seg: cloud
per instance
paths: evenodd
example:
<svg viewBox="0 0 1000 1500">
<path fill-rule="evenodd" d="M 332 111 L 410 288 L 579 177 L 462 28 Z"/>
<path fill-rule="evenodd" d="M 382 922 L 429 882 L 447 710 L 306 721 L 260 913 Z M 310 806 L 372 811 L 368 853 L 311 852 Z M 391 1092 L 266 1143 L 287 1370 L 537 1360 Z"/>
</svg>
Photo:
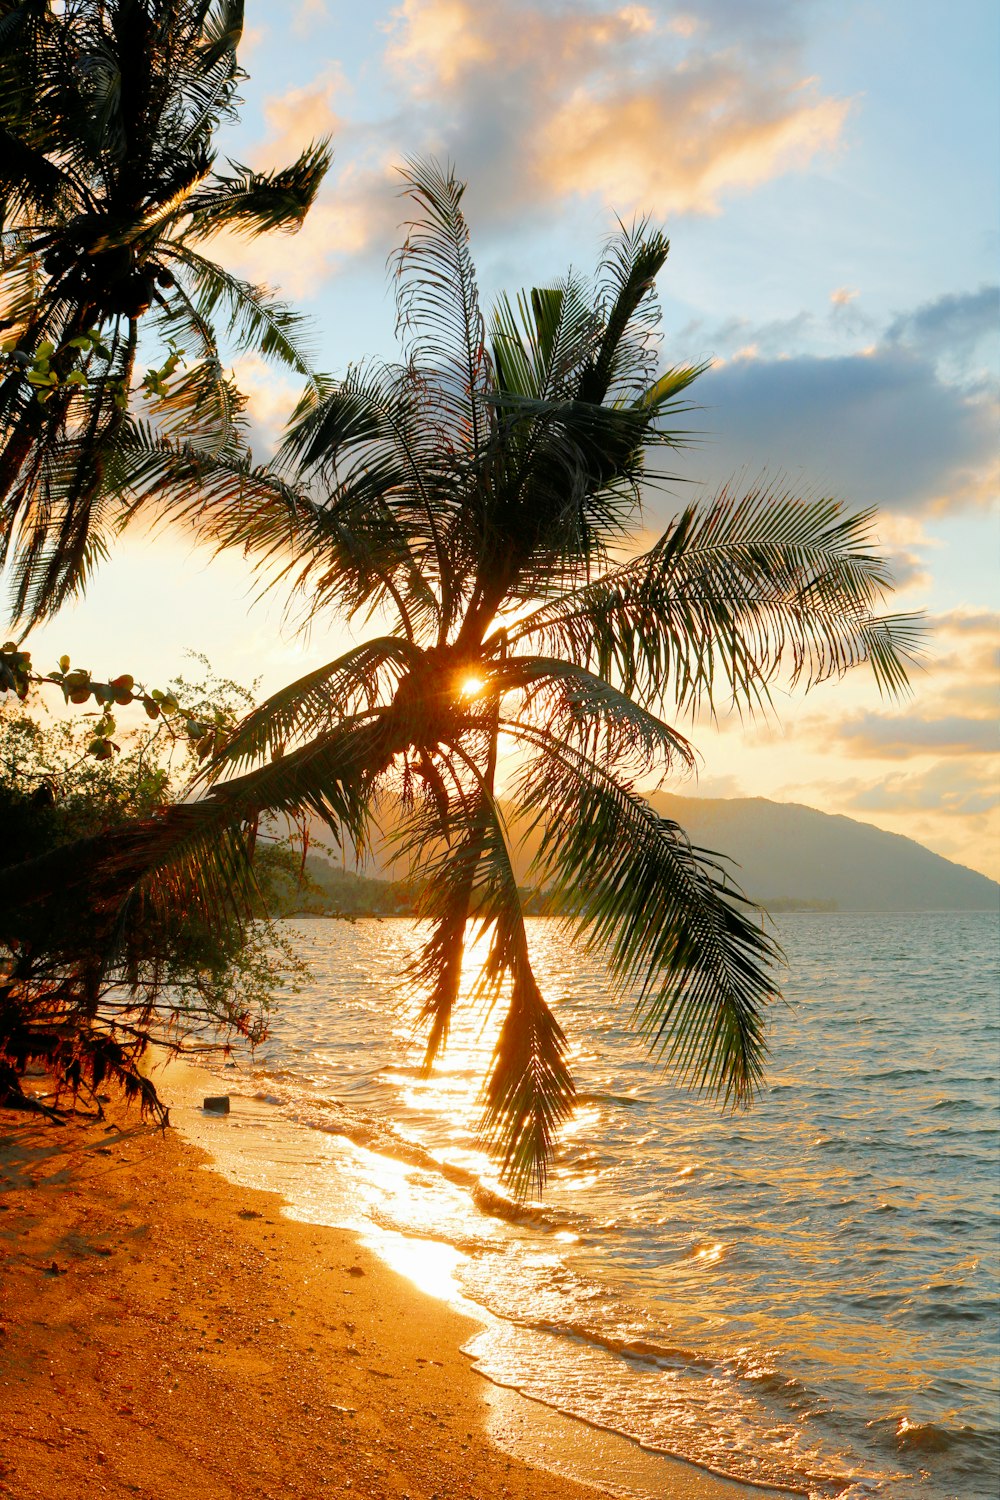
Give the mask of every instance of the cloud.
<svg viewBox="0 0 1000 1500">
<path fill-rule="evenodd" d="M 722 198 L 803 166 L 838 142 L 850 104 L 821 94 L 816 81 L 802 76 L 789 7 L 775 5 L 759 24 L 741 27 L 740 46 L 721 16 L 698 16 L 635 4 L 615 8 L 517 4 L 484 7 L 473 0 L 403 0 L 390 23 L 386 57 L 403 92 L 416 104 L 432 105 L 432 118 L 408 122 L 431 129 L 441 150 L 460 153 L 464 172 L 489 178 L 492 197 L 511 203 L 549 204 L 562 198 L 598 196 L 621 211 L 718 213 Z"/>
<path fill-rule="evenodd" d="M 411 92 L 420 96 L 430 96 L 440 89 L 451 89 L 470 67 L 493 61 L 495 50 L 485 27 L 476 26 L 478 7 L 463 0 L 405 0 L 394 13 L 386 55 L 387 61 Z"/>
<path fill-rule="evenodd" d="M 983 342 L 990 341 L 995 364 L 1000 344 L 1000 286 L 986 285 L 974 292 L 947 294 L 896 317 L 886 330 L 885 343 L 917 348 L 926 356 L 935 357 L 943 355 L 969 363 Z"/>
<path fill-rule="evenodd" d="M 858 290 L 845 287 L 840 287 L 831 292 L 830 297 L 830 301 L 833 307 L 838 308 L 846 307 L 858 297 Z"/>
<path fill-rule="evenodd" d="M 263 108 L 264 117 L 268 127 L 268 136 L 254 151 L 254 165 L 259 169 L 282 167 L 295 160 L 309 142 L 340 133 L 345 122 L 337 107 L 338 98 L 348 90 L 340 67 L 330 67 L 309 83 L 266 99 Z"/>
<path fill-rule="evenodd" d="M 686 68 L 661 72 L 639 91 L 628 78 L 614 85 L 581 86 L 554 111 L 541 135 L 538 171 L 548 188 L 563 196 L 598 193 L 621 211 L 645 210 L 661 218 L 676 213 L 718 213 L 725 195 L 753 188 L 787 171 L 804 167 L 819 153 L 837 144 L 848 109 L 847 101 L 817 98 L 810 85 L 799 82 L 774 91 L 747 78 L 733 59 L 715 56 L 695 59 Z"/>
<path fill-rule="evenodd" d="M 956 715 L 888 715 L 866 712 L 844 722 L 832 731 L 850 755 L 878 758 L 908 758 L 916 754 L 976 755 L 993 753 L 1000 747 L 996 723 L 993 719 Z"/>
<path fill-rule="evenodd" d="M 696 775 L 686 779 L 681 783 L 684 795 L 714 799 L 734 798 L 747 795 L 743 782 L 735 775 L 727 773 L 715 775 Z"/>
<path fill-rule="evenodd" d="M 786 171 L 799 169 L 838 143 L 849 105 L 803 74 L 799 9 L 780 0 L 755 5 L 751 16 L 718 2 L 687 11 L 682 6 L 518 0 L 501 7 L 465 0 L 402 0 L 383 27 L 390 90 L 366 96 L 363 126 L 341 71 L 328 66 L 314 80 L 264 101 L 267 135 L 246 154 L 255 167 L 272 168 L 293 159 L 310 139 L 333 135 L 337 161 L 304 227 L 294 241 L 269 236 L 252 243 L 226 235 L 225 255 L 238 271 L 299 297 L 311 294 L 351 257 L 388 251 L 399 211 L 390 169 L 409 153 L 455 159 L 469 182 L 472 215 L 481 229 L 529 215 L 551 219 L 568 199 L 595 199 L 617 211 L 718 213 L 728 194 L 745 192 Z M 328 10 L 324 0 L 299 0 L 292 14 L 293 30 L 308 31 Z"/>
<path fill-rule="evenodd" d="M 330 201 L 318 201 L 311 209 L 302 227 L 292 234 L 275 234 L 248 240 L 226 231 L 210 240 L 212 257 L 252 282 L 280 288 L 281 293 L 296 299 L 309 297 L 347 258 L 363 253 L 384 223 L 395 217 L 388 169 L 378 194 L 371 193 L 367 183 L 345 173 Z"/>
<path fill-rule="evenodd" d="M 925 354 L 884 340 L 869 351 L 833 356 L 746 357 L 756 340 L 749 340 L 742 359 L 718 363 L 700 379 L 695 392 L 704 407 L 686 423 L 704 434 L 690 472 L 714 485 L 737 470 L 776 472 L 814 492 L 834 493 L 859 506 L 871 504 L 900 512 L 958 509 L 984 505 L 994 497 L 998 464 L 996 439 L 997 403 L 990 394 L 968 391 L 942 377 Z"/>
<path fill-rule="evenodd" d="M 293 30 L 297 36 L 304 36 L 309 34 L 315 25 L 326 19 L 328 12 L 325 0 L 301 0 L 296 9 L 293 24 Z"/>
<path fill-rule="evenodd" d="M 886 514 L 976 509 L 992 503 L 1000 486 L 1000 453 L 995 437 L 1000 417 L 1000 396 L 981 363 L 990 338 L 997 335 L 997 287 L 983 287 L 970 293 L 952 293 L 895 315 L 882 329 L 876 326 L 848 287 L 832 292 L 829 318 L 819 319 L 808 310 L 760 324 L 734 317 L 709 327 L 702 319 L 691 320 L 674 336 L 678 357 L 696 360 L 712 356 L 713 366 L 695 388 L 705 407 L 697 424 L 705 435 L 699 450 L 699 467 L 715 484 L 736 470 L 781 472 L 793 483 L 841 495 L 852 503 L 878 505 Z M 826 353 L 825 344 L 863 341 L 864 347 Z M 912 555 L 900 576 L 913 578 Z M 802 354 L 806 341 L 819 351 Z"/>
<path fill-rule="evenodd" d="M 249 425 L 249 439 L 256 458 L 261 462 L 270 456 L 302 390 L 302 383 L 289 372 L 277 370 L 258 354 L 240 354 L 233 363 L 233 370 L 238 388 L 247 399 L 245 415 Z"/>
<path fill-rule="evenodd" d="M 840 805 L 864 812 L 891 813 L 927 812 L 962 818 L 977 817 L 991 811 L 997 804 L 996 787 L 988 770 L 977 765 L 959 766 L 950 761 L 937 763 L 925 771 L 891 773 L 870 784 L 853 783 L 853 789 L 841 787 Z"/>
<path fill-rule="evenodd" d="M 931 618 L 930 625 L 935 634 L 955 636 L 961 638 L 969 636 L 985 636 L 995 641 L 1000 639 L 1000 612 L 955 610 Z"/>
<path fill-rule="evenodd" d="M 292 234 L 270 234 L 248 239 L 232 231 L 224 231 L 209 241 L 215 258 L 252 282 L 279 287 L 283 294 L 296 298 L 308 297 L 345 261 L 364 252 L 397 218 L 392 165 L 387 155 L 377 153 L 365 163 L 353 162 L 338 170 L 336 160 L 302 226 Z M 264 100 L 263 113 L 268 129 L 267 136 L 247 153 L 256 170 L 272 170 L 294 161 L 310 142 L 332 136 L 335 143 L 351 131 L 340 102 L 350 91 L 338 67 L 329 67 L 308 83 Z"/>
</svg>

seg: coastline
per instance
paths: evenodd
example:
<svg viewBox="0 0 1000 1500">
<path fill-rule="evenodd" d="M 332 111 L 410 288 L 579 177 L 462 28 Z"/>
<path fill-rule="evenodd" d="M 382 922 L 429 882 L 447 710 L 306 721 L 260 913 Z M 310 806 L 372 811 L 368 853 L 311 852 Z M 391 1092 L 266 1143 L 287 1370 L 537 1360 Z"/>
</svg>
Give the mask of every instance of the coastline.
<svg viewBox="0 0 1000 1500">
<path fill-rule="evenodd" d="M 350 1232 L 288 1219 L 277 1194 L 233 1186 L 211 1167 L 210 1157 L 173 1130 L 164 1133 L 112 1108 L 105 1122 L 75 1120 L 56 1127 L 39 1118 L 0 1110 L 0 1495 L 6 1500 L 71 1500 L 96 1495 L 215 1500 L 352 1495 L 420 1500 L 593 1500 L 597 1494 L 623 1494 L 622 1479 L 638 1481 L 637 1493 L 670 1495 L 673 1500 L 724 1500 L 774 1494 L 724 1480 L 680 1461 L 660 1457 L 487 1384 L 460 1351 L 474 1324 L 388 1268 Z"/>
</svg>

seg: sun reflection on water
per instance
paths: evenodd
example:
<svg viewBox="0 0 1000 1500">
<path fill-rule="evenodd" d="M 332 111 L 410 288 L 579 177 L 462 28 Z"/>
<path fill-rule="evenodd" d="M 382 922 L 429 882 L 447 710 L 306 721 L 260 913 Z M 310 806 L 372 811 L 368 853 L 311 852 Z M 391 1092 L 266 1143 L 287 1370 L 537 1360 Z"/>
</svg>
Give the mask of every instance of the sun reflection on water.
<svg viewBox="0 0 1000 1500">
<path fill-rule="evenodd" d="M 501 989 L 491 1012 L 475 987 L 490 935 L 471 926 L 451 1034 L 430 1078 L 421 1077 L 423 1038 L 415 1020 L 423 995 L 406 1008 L 392 1002 L 427 928 L 403 921 L 296 927 L 317 963 L 316 993 L 296 1013 L 273 1062 L 306 1076 L 329 1113 L 343 1104 L 363 1121 L 392 1119 L 396 1144 L 374 1132 L 373 1154 L 358 1153 L 351 1180 L 359 1212 L 375 1223 L 378 1253 L 415 1284 L 455 1301 L 457 1291 L 515 1321 L 516 1334 L 500 1321 L 476 1351 L 492 1374 L 597 1421 L 627 1419 L 629 1430 L 725 1468 L 739 1460 L 745 1478 L 758 1478 L 757 1463 L 796 1478 L 813 1467 L 808 1443 L 820 1429 L 836 1455 L 845 1436 L 825 1415 L 825 1380 L 856 1416 L 870 1411 L 868 1388 L 905 1397 L 907 1447 L 924 1443 L 926 1343 L 958 1306 L 974 1334 L 982 1250 L 970 1238 L 961 1261 L 921 1242 L 919 1280 L 903 1280 L 908 1256 L 914 1256 L 914 1207 L 926 1193 L 941 1222 L 956 1217 L 954 1183 L 924 1182 L 908 1198 L 906 1172 L 888 1178 L 879 1152 L 892 1124 L 882 1107 L 891 1086 L 909 1111 L 902 1125 L 953 1150 L 957 1115 L 943 1115 L 941 1084 L 925 1102 L 911 1069 L 897 1086 L 898 1038 L 889 1022 L 874 1034 L 869 1002 L 856 1009 L 866 1028 L 866 1052 L 853 1058 L 844 1025 L 823 1030 L 814 1004 L 782 1018 L 769 1089 L 749 1122 L 713 1111 L 671 1087 L 630 1038 L 600 968 L 571 950 L 556 922 L 529 922 L 532 961 L 543 993 L 576 1045 L 572 1060 L 581 1093 L 576 1113 L 561 1135 L 543 1203 L 519 1211 L 502 1193 L 476 1140 L 482 1078 L 488 1069 L 508 997 Z M 829 955 L 809 927 L 806 984 L 851 1020 L 854 989 L 837 972 L 855 973 L 856 928 L 846 923 Z M 897 996 L 901 975 L 893 968 L 891 1004 L 915 1008 L 922 994 Z M 387 1159 L 401 1138 L 415 1147 L 404 1163 Z M 933 1016 L 922 1023 L 942 1047 L 960 1032 L 953 1025 L 941 1043 Z M 971 1099 L 973 1084 L 962 1072 L 956 1091 Z M 851 1254 L 839 1263 L 830 1248 L 847 1243 Z"/>
<path fill-rule="evenodd" d="M 425 1293 L 453 1304 L 465 1302 L 458 1285 L 457 1273 L 466 1257 L 451 1245 L 433 1241 L 417 1239 L 384 1229 L 364 1236 L 364 1242 L 395 1271 Z"/>
</svg>

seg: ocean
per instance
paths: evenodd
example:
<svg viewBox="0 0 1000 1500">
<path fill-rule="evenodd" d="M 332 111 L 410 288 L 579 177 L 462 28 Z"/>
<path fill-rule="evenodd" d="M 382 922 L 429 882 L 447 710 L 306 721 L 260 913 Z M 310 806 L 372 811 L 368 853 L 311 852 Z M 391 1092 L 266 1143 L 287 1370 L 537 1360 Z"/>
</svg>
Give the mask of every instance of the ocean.
<svg viewBox="0 0 1000 1500">
<path fill-rule="evenodd" d="M 487 1311 L 466 1351 L 487 1378 L 604 1428 L 733 1478 L 813 1497 L 893 1496 L 895 1500 L 994 1500 L 1000 1489 L 1000 1391 L 998 1387 L 1000 1072 L 997 917 L 988 913 L 802 914 L 777 919 L 788 962 L 783 1003 L 771 1011 L 768 1081 L 753 1110 L 733 1116 L 676 1086 L 628 1030 L 628 1003 L 613 1002 L 600 962 L 572 946 L 555 920 L 529 922 L 532 957 L 542 990 L 569 1036 L 581 1104 L 560 1144 L 543 1203 L 518 1206 L 502 1193 L 476 1141 L 478 1093 L 498 1021 L 464 1008 L 432 1079 L 420 1078 L 421 1043 L 399 982 L 422 931 L 415 921 L 308 919 L 285 924 L 311 971 L 308 986 L 276 1008 L 269 1042 L 224 1075 L 240 1106 L 229 1119 L 179 1118 L 237 1180 L 281 1190 L 297 1218 L 351 1226 L 421 1286 Z"/>
</svg>

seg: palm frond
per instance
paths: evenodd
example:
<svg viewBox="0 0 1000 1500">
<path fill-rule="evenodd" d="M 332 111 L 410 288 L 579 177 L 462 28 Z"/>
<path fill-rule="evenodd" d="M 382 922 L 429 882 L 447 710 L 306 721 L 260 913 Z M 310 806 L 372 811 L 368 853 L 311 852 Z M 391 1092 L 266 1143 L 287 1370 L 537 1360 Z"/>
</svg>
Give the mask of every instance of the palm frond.
<svg viewBox="0 0 1000 1500">
<path fill-rule="evenodd" d="M 478 463 L 491 436 L 492 416 L 486 401 L 492 389 L 492 373 L 485 342 L 485 332 L 467 226 L 460 204 L 466 187 L 451 170 L 432 160 L 409 160 L 403 171 L 404 189 L 421 211 L 420 217 L 407 224 L 407 237 L 395 260 L 397 322 L 410 362 L 434 370 L 434 388 L 442 398 L 435 403 L 434 418 L 441 432 L 451 442 L 457 460 Z"/>
<path fill-rule="evenodd" d="M 655 280 L 669 254 L 669 240 L 645 219 L 637 220 L 629 230 L 620 224 L 619 232 L 608 241 L 602 258 L 600 291 L 604 328 L 600 349 L 591 364 L 582 372 L 577 394 L 580 400 L 602 402 L 609 397 L 617 403 L 636 399 L 650 384 L 657 359 L 659 311 L 655 296 Z"/>
<path fill-rule="evenodd" d="M 267 757 L 284 756 L 294 744 L 334 729 L 339 722 L 374 709 L 397 683 L 414 657 L 405 642 L 391 636 L 368 640 L 331 662 L 310 672 L 260 703 L 237 725 L 198 778 L 211 783 L 226 774 Z"/>
<path fill-rule="evenodd" d="M 254 910 L 257 893 L 248 854 L 247 830 L 255 828 L 262 811 L 323 817 L 336 840 L 349 840 L 356 848 L 364 847 L 374 784 L 392 758 L 391 736 L 376 715 L 350 719 L 293 754 L 272 761 L 246 775 L 216 784 L 204 798 L 165 807 L 152 817 L 128 825 L 102 840 L 66 846 L 36 868 L 18 866 L 18 878 L 0 870 L 0 893 L 8 879 L 17 879 L 18 901 L 51 895 L 54 880 L 85 881 L 101 911 L 116 915 L 122 937 L 148 907 L 160 914 L 195 909 L 209 922 L 239 927 Z"/>
<path fill-rule="evenodd" d="M 184 268 L 192 300 L 200 316 L 209 324 L 221 312 L 226 332 L 237 339 L 243 348 L 253 348 L 265 356 L 275 358 L 305 378 L 314 379 L 308 344 L 303 337 L 308 320 L 270 293 L 267 288 L 253 285 L 196 252 L 188 245 L 172 238 L 163 248 L 164 256 Z"/>
<path fill-rule="evenodd" d="M 562 651 L 650 702 L 669 697 L 682 711 L 725 704 L 752 712 L 767 704 L 770 685 L 781 671 L 793 685 L 803 680 L 807 686 L 869 661 L 881 689 L 899 693 L 907 683 L 907 663 L 917 659 L 923 631 L 920 616 L 878 615 L 874 608 L 891 584 L 886 562 L 870 547 L 871 511 L 850 515 L 837 501 L 805 500 L 763 486 L 741 498 L 724 489 L 709 506 L 687 508 L 651 551 L 525 618 L 509 631 L 510 643 L 536 640 Z"/>
<path fill-rule="evenodd" d="M 515 714 L 505 708 L 505 723 L 516 734 L 521 724 L 537 725 L 586 756 L 620 772 L 645 777 L 656 772 L 661 778 L 678 764 L 685 769 L 693 768 L 695 759 L 692 747 L 683 735 L 603 678 L 572 662 L 557 658 L 509 656 L 490 671 L 489 690 L 503 696 L 514 691 L 522 696 Z"/>
<path fill-rule="evenodd" d="M 427 382 L 408 367 L 390 367 L 374 362 L 350 368 L 345 377 L 323 394 L 306 393 L 294 415 L 275 467 L 327 492 L 326 509 L 375 539 L 381 534 L 389 548 L 385 562 L 397 568 L 403 548 L 440 603 L 441 631 L 449 626 L 472 562 L 456 544 L 455 516 L 461 506 L 464 487 L 442 449 L 426 399 Z"/>
<path fill-rule="evenodd" d="M 32 624 L 55 613 L 68 599 L 82 592 L 96 564 L 106 556 L 108 497 L 104 479 L 114 460 L 118 443 L 128 420 L 117 398 L 135 359 L 134 326 L 122 339 L 113 339 L 105 357 L 92 362 L 82 386 L 64 385 L 51 396 L 43 419 L 49 423 L 49 440 L 28 450 L 20 471 L 2 498 L 3 526 L 0 560 L 12 554 L 12 618 Z"/>
<path fill-rule="evenodd" d="M 240 457 L 245 450 L 246 425 L 242 417 L 246 403 L 233 378 L 225 373 L 213 325 L 198 310 L 184 288 L 178 284 L 172 289 L 171 296 L 158 311 L 154 325 L 163 342 L 187 350 L 193 340 L 198 358 L 173 380 L 167 396 L 159 398 L 156 405 L 157 425 L 169 439 L 180 442 L 191 442 L 218 456 Z"/>
<path fill-rule="evenodd" d="M 502 1178 L 520 1198 L 533 1189 L 536 1197 L 542 1194 L 559 1129 L 573 1115 L 576 1090 L 566 1061 L 566 1036 L 543 997 L 526 958 L 514 965 L 514 956 L 520 949 L 524 929 L 518 924 L 509 929 L 498 923 L 490 964 L 512 968 L 511 997 L 495 1049 L 491 1073 L 486 1083 L 480 1138 L 487 1150 L 500 1161 Z"/>
<path fill-rule="evenodd" d="M 204 64 L 210 69 L 220 57 L 235 53 L 241 41 L 244 25 L 244 0 L 213 0 L 212 5 L 203 7 L 205 14 L 200 44 Z"/>
<path fill-rule="evenodd" d="M 484 779 L 475 775 L 472 786 L 449 801 L 445 815 L 434 798 L 428 799 L 429 819 L 410 834 L 408 847 L 419 853 L 425 893 L 421 910 L 432 921 L 432 930 L 409 976 L 423 999 L 421 1017 L 430 1027 L 425 1063 L 428 1068 L 447 1034 L 448 1022 L 459 993 L 463 956 L 470 932 L 489 933 L 489 947 L 480 974 L 474 979 L 470 1001 L 491 1009 L 507 991 L 506 1010 L 483 1091 L 480 1137 L 484 1146 L 498 1160 L 502 1179 L 521 1197 L 532 1187 L 541 1194 L 559 1128 L 572 1113 L 576 1093 L 566 1060 L 566 1037 L 542 996 L 531 967 L 522 909 L 500 808 Z M 430 835 L 436 836 L 436 855 L 427 858 Z"/>
<path fill-rule="evenodd" d="M 208 238 L 226 227 L 252 237 L 278 230 L 294 231 L 300 227 L 314 200 L 332 159 L 329 138 L 310 144 L 288 167 L 265 172 L 256 172 L 240 163 L 230 162 L 231 174 L 214 173 L 186 202 L 186 211 L 190 216 L 194 238 Z"/>
<path fill-rule="evenodd" d="M 553 288 L 533 288 L 529 294 L 519 293 L 515 303 L 503 293 L 495 301 L 491 321 L 491 341 L 500 394 L 540 401 L 575 398 L 580 369 L 598 350 L 603 329 L 583 281 L 573 276 Z"/>
<path fill-rule="evenodd" d="M 762 928 L 763 916 L 732 883 L 717 856 L 693 848 L 677 824 L 659 817 L 633 790 L 604 767 L 540 730 L 522 734 L 539 751 L 522 775 L 515 799 L 529 826 L 541 834 L 534 872 L 551 887 L 576 924 L 577 936 L 604 954 L 620 990 L 633 995 L 635 1024 L 683 1081 L 732 1105 L 748 1105 L 761 1081 L 766 1050 L 763 1012 L 777 992 L 772 970 L 781 950 Z"/>
<path fill-rule="evenodd" d="M 8 129 L 0 126 L 0 222 L 4 227 L 20 221 L 29 215 L 50 213 L 64 204 L 72 204 L 78 188 L 69 174 L 43 152 Z"/>
<path fill-rule="evenodd" d="M 348 494 L 341 505 L 322 505 L 281 477 L 274 468 L 254 465 L 249 455 L 218 453 L 195 444 L 170 442 L 148 424 L 134 423 L 129 454 L 128 489 L 132 515 L 144 508 L 162 518 L 187 522 L 219 550 L 235 548 L 253 559 L 264 588 L 285 584 L 294 595 L 308 595 L 312 612 L 333 605 L 350 616 L 383 608 L 397 613 L 406 635 L 414 635 L 414 620 L 437 618 L 437 600 L 417 566 L 403 530 L 389 509 L 372 505 L 360 513 Z"/>
</svg>

